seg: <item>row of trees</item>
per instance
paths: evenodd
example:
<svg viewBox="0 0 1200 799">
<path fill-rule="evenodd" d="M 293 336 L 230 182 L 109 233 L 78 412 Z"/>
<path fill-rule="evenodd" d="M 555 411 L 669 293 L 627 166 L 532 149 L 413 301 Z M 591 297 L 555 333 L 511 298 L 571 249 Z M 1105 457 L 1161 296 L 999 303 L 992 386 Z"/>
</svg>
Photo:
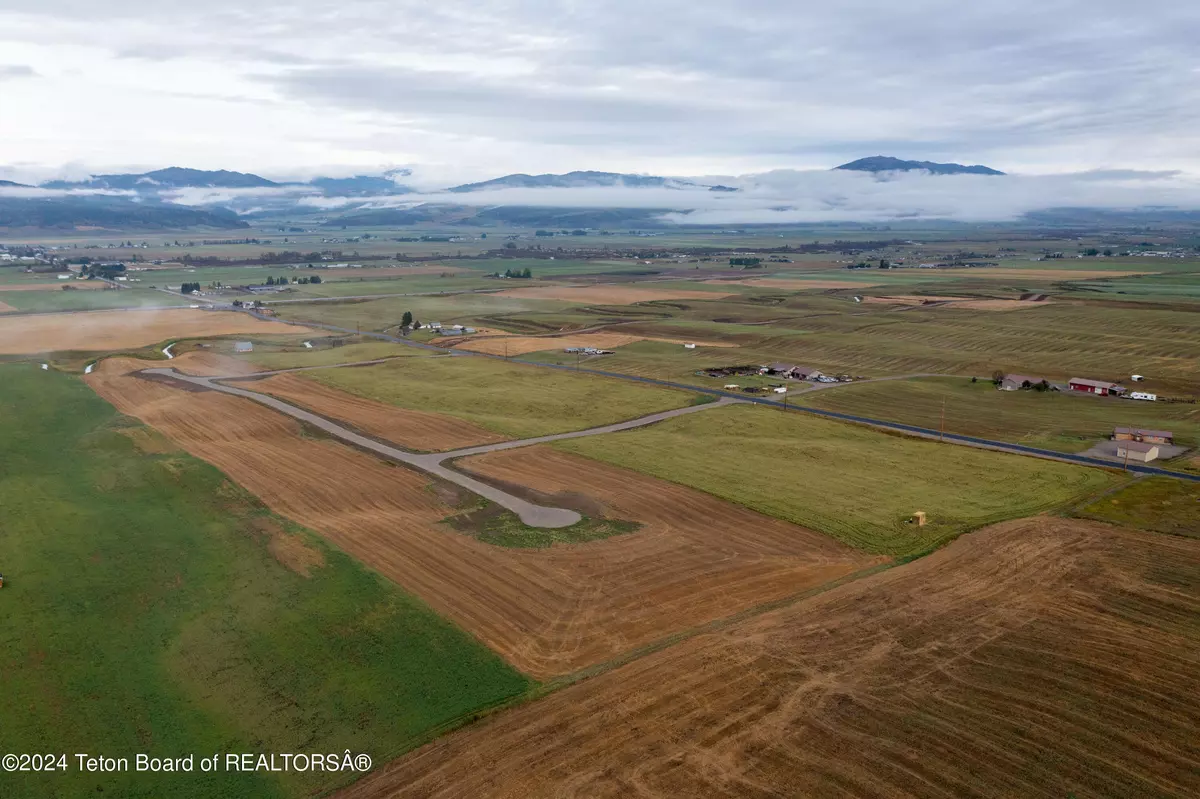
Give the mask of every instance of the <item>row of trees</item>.
<svg viewBox="0 0 1200 799">
<path fill-rule="evenodd" d="M 200 293 L 202 288 L 200 282 L 186 282 L 181 285 L 180 290 L 182 294 Z"/>
<path fill-rule="evenodd" d="M 267 278 L 266 285 L 270 286 L 279 285 L 289 285 L 289 283 L 300 284 L 318 284 L 322 283 L 322 278 L 318 275 L 307 276 L 291 279 L 290 282 L 288 277 L 284 276 L 277 278 L 270 276 Z"/>
</svg>

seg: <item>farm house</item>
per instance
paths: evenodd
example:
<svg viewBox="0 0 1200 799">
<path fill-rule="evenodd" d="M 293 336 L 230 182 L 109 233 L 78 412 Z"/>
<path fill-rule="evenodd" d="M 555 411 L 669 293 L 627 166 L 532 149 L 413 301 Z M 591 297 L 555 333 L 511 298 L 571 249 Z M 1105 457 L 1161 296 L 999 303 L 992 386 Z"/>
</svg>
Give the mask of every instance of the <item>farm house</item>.
<svg viewBox="0 0 1200 799">
<path fill-rule="evenodd" d="M 1031 387 L 1041 384 L 1044 380 L 1044 378 L 1032 376 L 1015 374 L 1008 374 L 1000 381 L 999 390 L 1008 391 L 1013 391 Z"/>
<path fill-rule="evenodd" d="M 1173 431 L 1154 430 L 1124 427 L 1115 427 L 1112 437 L 1115 441 L 1132 441 L 1156 444 L 1173 444 Z"/>
<path fill-rule="evenodd" d="M 1119 395 L 1124 393 L 1126 389 L 1118 384 L 1102 381 L 1073 377 L 1068 382 L 1069 388 L 1073 391 L 1085 392 L 1103 396 L 1112 395 Z"/>
<path fill-rule="evenodd" d="M 1117 457 L 1140 462 L 1149 462 L 1158 458 L 1160 453 L 1159 448 L 1156 444 L 1133 441 L 1123 441 L 1118 444 L 1116 452 Z"/>
</svg>

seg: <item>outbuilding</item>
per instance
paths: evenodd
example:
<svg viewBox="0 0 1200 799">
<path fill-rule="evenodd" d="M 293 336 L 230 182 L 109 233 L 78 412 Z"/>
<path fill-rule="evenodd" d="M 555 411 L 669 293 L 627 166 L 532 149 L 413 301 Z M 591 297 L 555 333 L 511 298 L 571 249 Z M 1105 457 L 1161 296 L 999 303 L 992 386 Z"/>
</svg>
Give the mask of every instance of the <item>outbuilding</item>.
<svg viewBox="0 0 1200 799">
<path fill-rule="evenodd" d="M 1123 394 L 1126 389 L 1118 384 L 1102 381 L 1073 377 L 1068 381 L 1069 388 L 1073 391 L 1077 391 L 1099 395 L 1103 396 Z"/>
<path fill-rule="evenodd" d="M 249 341 L 239 341 L 234 343 L 234 351 L 237 353 L 248 353 L 253 351 L 253 344 Z"/>
<path fill-rule="evenodd" d="M 1118 444 L 1116 452 L 1118 458 L 1126 459 L 1141 462 L 1149 462 L 1157 459 L 1160 453 L 1159 448 L 1156 444 L 1133 441 L 1123 441 Z"/>
<path fill-rule="evenodd" d="M 1044 382 L 1044 378 L 1032 376 L 1016 374 L 1009 374 L 1004 376 L 999 385 L 999 390 L 1010 391 L 1020 390 L 1034 387 Z"/>
<path fill-rule="evenodd" d="M 1123 427 L 1115 427 L 1112 438 L 1118 441 L 1132 441 L 1156 444 L 1173 444 L 1173 431 L 1157 430 Z"/>
<path fill-rule="evenodd" d="M 792 376 L 798 379 L 807 380 L 816 380 L 824 376 L 820 371 L 814 368 L 803 366 L 795 366 L 792 371 Z"/>
</svg>

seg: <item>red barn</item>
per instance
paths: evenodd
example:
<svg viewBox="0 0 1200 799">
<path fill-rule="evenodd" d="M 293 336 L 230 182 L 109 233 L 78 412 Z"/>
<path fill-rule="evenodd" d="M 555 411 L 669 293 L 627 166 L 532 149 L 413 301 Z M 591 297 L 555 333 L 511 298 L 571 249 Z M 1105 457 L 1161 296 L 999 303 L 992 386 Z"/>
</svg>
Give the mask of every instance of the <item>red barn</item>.
<svg viewBox="0 0 1200 799">
<path fill-rule="evenodd" d="M 1121 394 L 1127 390 L 1118 384 L 1102 381 L 1079 378 L 1070 378 L 1068 385 L 1071 390 L 1078 391 L 1106 396 L 1110 394 Z"/>
</svg>

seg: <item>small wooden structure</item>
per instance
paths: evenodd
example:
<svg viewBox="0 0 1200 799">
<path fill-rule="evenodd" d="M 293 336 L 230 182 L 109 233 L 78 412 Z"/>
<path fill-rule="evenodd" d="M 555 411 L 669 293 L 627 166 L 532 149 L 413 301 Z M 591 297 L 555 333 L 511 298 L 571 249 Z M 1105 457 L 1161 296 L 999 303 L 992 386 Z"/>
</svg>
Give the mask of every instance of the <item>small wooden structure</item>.
<svg viewBox="0 0 1200 799">
<path fill-rule="evenodd" d="M 915 511 L 912 517 L 911 522 L 916 524 L 918 526 L 925 526 L 927 522 L 926 512 L 922 511 Z"/>
</svg>

